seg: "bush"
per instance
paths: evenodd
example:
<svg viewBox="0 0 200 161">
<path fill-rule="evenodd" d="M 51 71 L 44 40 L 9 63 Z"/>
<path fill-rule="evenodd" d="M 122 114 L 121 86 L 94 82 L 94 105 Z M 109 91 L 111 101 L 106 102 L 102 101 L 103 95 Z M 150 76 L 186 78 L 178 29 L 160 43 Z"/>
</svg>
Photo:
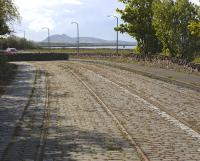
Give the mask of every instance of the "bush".
<svg viewBox="0 0 200 161">
<path fill-rule="evenodd" d="M 5 56 L 2 54 L 0 54 L 0 68 L 4 67 L 5 66 L 6 66 L 7 61 Z"/>
<path fill-rule="evenodd" d="M 198 57 L 194 59 L 193 62 L 197 64 L 200 64 L 200 57 Z"/>
</svg>

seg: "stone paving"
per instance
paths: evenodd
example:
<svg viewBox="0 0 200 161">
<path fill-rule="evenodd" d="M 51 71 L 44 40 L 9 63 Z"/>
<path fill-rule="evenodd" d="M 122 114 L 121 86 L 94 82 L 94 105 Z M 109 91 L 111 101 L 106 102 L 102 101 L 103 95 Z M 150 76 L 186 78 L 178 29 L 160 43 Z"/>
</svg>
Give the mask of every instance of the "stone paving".
<svg viewBox="0 0 200 161">
<path fill-rule="evenodd" d="M 48 129 L 48 134 L 44 143 L 45 147 L 41 149 L 42 154 L 39 160 L 50 161 L 118 161 L 137 161 L 141 160 L 135 148 L 120 130 L 116 123 L 99 102 L 88 90 L 69 70 L 70 69 L 76 73 L 101 99 L 111 110 L 115 116 L 124 127 L 132 138 L 141 148 L 150 160 L 155 161 L 200 161 L 200 135 L 198 131 L 199 123 L 199 93 L 195 91 L 136 74 L 126 71 L 101 65 L 95 65 L 70 62 L 31 62 L 35 67 L 26 63 L 19 64 L 19 71 L 15 80 L 12 85 L 8 87 L 6 92 L 0 99 L 0 161 L 21 161 L 38 160 L 42 131 Z M 169 115 L 157 107 L 156 101 L 162 106 L 186 121 L 195 128 L 197 127 L 197 131 L 180 122 L 180 120 Z M 46 108 L 45 104 L 47 99 L 46 86 L 49 87 L 48 109 L 50 113 L 48 118 L 44 117 Z M 49 119 L 49 126 L 44 128 L 44 122 L 48 122 L 43 119 Z M 48 72 L 47 78 L 43 71 Z M 121 82 L 121 85 L 114 83 Z M 47 84 L 45 79 L 49 80 Z M 144 95 L 148 99 L 143 98 Z"/>
<path fill-rule="evenodd" d="M 197 135 L 191 135 L 190 130 L 187 131 L 174 121 L 164 117 L 162 112 L 157 110 L 149 103 L 145 101 L 136 95 L 131 94 L 126 90 L 117 86 L 111 82 L 107 79 L 92 71 L 88 71 L 84 68 L 81 68 L 81 65 L 74 66 L 70 63 L 70 67 L 75 70 L 75 72 L 82 76 L 88 83 L 96 92 L 102 98 L 105 103 L 111 107 L 114 113 L 123 124 L 127 128 L 129 132 L 140 145 L 144 151 L 151 160 L 177 160 L 184 161 L 193 160 L 197 161 L 200 160 L 200 154 L 199 150 L 200 146 L 200 134 L 193 132 Z M 107 71 L 107 75 L 111 74 Z"/>
<path fill-rule="evenodd" d="M 51 117 L 51 126 L 50 128 L 46 146 L 44 160 L 60 160 L 65 161 L 72 160 L 81 161 L 85 160 L 89 161 L 118 160 L 122 161 L 125 160 L 135 161 L 140 160 L 137 154 L 135 149 L 122 135 L 112 119 L 110 117 L 103 109 L 99 103 L 94 99 L 84 86 L 69 73 L 64 72 L 57 67 L 52 65 L 47 68 L 51 71 L 50 75 L 50 109 L 53 110 Z"/>
<path fill-rule="evenodd" d="M 200 92 L 192 90 L 179 86 L 171 84 L 158 80 L 150 79 L 147 77 L 126 71 L 121 70 L 117 68 L 107 67 L 103 65 L 95 65 L 84 63 L 82 66 L 101 75 L 106 77 L 115 82 L 119 83 L 124 86 L 131 91 L 136 92 L 139 96 L 144 98 L 161 108 L 164 109 L 170 113 L 174 114 L 188 124 L 193 128 L 200 133 L 200 111 L 199 107 L 200 103 Z M 80 63 L 80 62 L 76 64 L 80 67 Z"/>
<path fill-rule="evenodd" d="M 28 64 L 19 64 L 19 70 L 15 82 L 9 87 L 15 91 L 9 94 L 9 89 L 7 91 L 6 95 L 3 95 L 2 98 L 11 98 L 8 100 L 2 100 L 1 105 L 5 104 L 1 108 L 5 110 L 9 108 L 10 112 L 6 111 L 0 113 L 2 121 L 1 131 L 1 135 L 2 141 L 0 142 L 1 154 L 1 161 L 15 161 L 36 160 L 38 149 L 40 142 L 41 133 L 43 126 L 43 122 L 45 106 L 46 94 L 46 87 L 45 74 L 40 71 L 35 72 L 35 68 Z M 3 102 L 6 101 L 6 104 Z"/>
<path fill-rule="evenodd" d="M 24 109 L 28 102 L 29 98 L 30 97 L 33 85 L 35 76 L 35 69 L 32 65 L 25 63 L 19 63 L 18 72 L 18 73 L 14 82 L 6 88 L 6 91 L 3 96 L 0 97 L 0 148 L 0 157 L 1 159 L 3 153 L 11 138 L 15 129 L 17 123 L 21 117 L 24 111 Z"/>
<path fill-rule="evenodd" d="M 159 68 L 142 65 L 136 64 L 138 63 L 133 64 L 129 63 L 117 63 L 108 61 L 98 60 L 89 60 L 81 59 L 83 60 L 78 59 L 74 59 L 74 61 L 78 61 L 76 60 L 83 62 L 83 61 L 96 64 L 102 64 L 108 66 L 120 68 L 126 70 L 131 71 L 135 73 L 143 75 L 152 77 L 153 78 L 160 79 L 165 81 L 170 82 L 177 84 L 181 84 L 181 85 L 190 87 L 190 88 L 198 90 L 200 93 L 200 75 L 199 73 L 193 74 L 195 73 L 183 72 L 178 72 L 174 70 L 166 69 Z"/>
</svg>

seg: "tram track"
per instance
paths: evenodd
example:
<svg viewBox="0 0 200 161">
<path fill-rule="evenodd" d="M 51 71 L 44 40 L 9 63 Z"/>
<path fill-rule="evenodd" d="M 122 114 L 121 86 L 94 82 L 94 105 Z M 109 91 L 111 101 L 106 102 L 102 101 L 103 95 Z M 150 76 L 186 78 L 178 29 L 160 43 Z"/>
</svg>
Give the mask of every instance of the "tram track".
<svg viewBox="0 0 200 161">
<path fill-rule="evenodd" d="M 72 61 L 84 62 L 92 64 L 95 64 L 104 65 L 104 66 L 116 68 L 124 71 L 129 71 L 129 72 L 144 76 L 148 77 L 155 80 L 158 80 L 175 85 L 182 87 L 199 92 L 200 92 L 200 87 L 194 84 L 189 83 L 178 80 L 173 79 L 161 76 L 158 76 L 144 71 L 136 70 L 133 68 L 126 66 L 120 66 L 116 64 L 114 64 L 107 62 L 102 62 L 90 60 L 84 60 L 76 59 Z"/>
<path fill-rule="evenodd" d="M 171 115 L 159 108 L 159 104 L 154 104 L 157 102 L 150 102 L 148 95 L 141 96 L 140 90 L 134 89 L 122 80 L 126 80 L 125 74 L 124 79 L 119 78 L 124 75 L 117 77 L 113 76 L 112 72 L 107 71 L 103 72 L 103 68 L 98 70 L 98 68 L 83 68 L 81 64 L 74 65 L 73 63 L 63 62 L 55 62 L 54 64 L 38 63 L 37 65 L 51 73 L 51 93 L 50 97 L 51 103 L 50 107 L 56 110 L 51 127 L 49 137 L 53 140 L 48 140 L 45 149 L 44 159 L 55 159 L 59 158 L 61 160 L 66 157 L 70 159 L 75 159 L 80 160 L 84 158 L 89 160 L 89 158 L 105 160 L 104 159 L 111 156 L 110 152 L 111 148 L 114 154 L 120 154 L 122 149 L 133 157 L 143 161 L 150 160 L 199 160 L 199 146 L 200 140 L 199 133 L 195 131 L 185 124 L 180 121 L 181 116 L 173 117 L 174 111 L 168 111 L 173 113 Z M 106 132 L 119 140 L 122 137 L 125 142 L 118 144 L 119 142 L 112 141 L 112 144 L 106 140 L 99 142 L 99 135 L 103 134 L 102 136 L 107 138 Z M 130 148 L 124 145 L 126 141 Z M 123 160 L 129 160 L 127 155 Z M 60 122 L 56 119 L 59 115 Z M 105 116 L 100 115 L 101 111 Z M 101 157 L 101 150 L 104 153 Z M 165 104 L 161 104 L 165 109 Z M 41 149 L 43 148 L 43 144 L 41 144 Z M 59 98 L 59 102 L 55 101 Z M 129 149 L 131 149 L 131 155 L 130 153 Z"/>
<path fill-rule="evenodd" d="M 48 130 L 50 118 L 49 101 L 49 80 L 47 75 L 48 75 L 45 71 L 45 77 L 46 91 L 45 108 L 45 110 L 43 118 L 43 127 L 40 135 L 40 139 L 38 148 L 35 156 L 36 156 L 34 161 L 42 161 L 45 147 L 48 133 Z"/>
<path fill-rule="evenodd" d="M 189 94 L 191 93 L 186 93 L 182 91 L 178 90 L 173 89 L 175 88 L 168 87 L 165 85 L 162 86 L 162 87 L 168 90 L 172 90 L 172 91 L 177 93 L 178 94 L 184 95 L 184 97 L 188 97 L 189 96 L 195 99 L 200 101 L 200 97 L 199 97 L 200 95 L 196 96 Z M 94 67 L 101 68 L 102 66 L 103 65 L 105 68 L 106 66 L 106 69 L 104 68 L 107 72 L 113 71 L 112 72 L 114 71 L 112 70 L 107 69 L 110 67 L 112 68 L 119 69 L 121 68 L 110 66 L 104 65 L 102 64 L 95 64 L 92 62 L 86 62 L 90 65 Z M 156 81 L 148 80 L 141 77 L 140 78 L 141 80 L 146 82 L 154 84 L 156 86 L 160 86 L 160 84 Z M 142 73 L 135 73 L 128 70 L 122 69 L 120 69 L 126 72 L 131 72 L 129 73 L 137 74 L 141 76 L 145 76 L 148 77 L 145 75 L 140 74 Z M 79 60 L 75 61 L 80 63 L 78 64 L 87 65 L 86 63 L 81 61 L 82 60 Z M 168 82 L 164 81 L 163 82 L 165 83 L 169 83 L 173 85 L 175 85 L 169 81 Z M 183 87 L 179 85 L 178 85 L 179 87 L 183 88 L 185 87 Z M 162 80 L 157 79 L 157 80 L 162 81 Z M 192 90 L 191 88 L 190 90 Z M 170 78 L 169 79 L 170 81 Z"/>
<path fill-rule="evenodd" d="M 82 66 L 82 68 L 83 68 L 100 76 L 104 79 L 108 81 L 118 87 L 126 91 L 130 94 L 135 96 L 136 95 L 144 100 L 150 104 L 154 106 L 161 111 L 162 111 L 173 118 L 181 123 L 187 127 L 188 127 L 188 131 L 190 129 L 196 133 L 194 136 L 198 136 L 199 139 L 200 137 L 200 130 L 199 128 L 192 125 L 185 120 L 174 113 L 175 112 L 170 111 L 167 109 L 157 101 L 154 101 L 150 99 L 146 96 L 140 92 L 139 92 L 131 87 L 115 79 L 115 80 L 110 78 L 110 77 L 96 73 L 96 71 L 94 70 L 92 70 Z M 155 84 L 156 86 L 156 83 Z"/>
<path fill-rule="evenodd" d="M 142 149 L 136 142 L 132 137 L 127 130 L 118 119 L 112 111 L 110 107 L 106 105 L 106 103 L 97 95 L 99 94 L 96 94 L 92 88 L 76 74 L 70 69 L 68 71 L 78 80 L 79 80 L 84 86 L 92 95 L 99 103 L 110 116 L 114 121 L 121 132 L 126 138 L 133 146 L 136 150 L 138 154 L 139 158 L 140 156 L 141 161 L 150 161 L 147 156 Z"/>
</svg>

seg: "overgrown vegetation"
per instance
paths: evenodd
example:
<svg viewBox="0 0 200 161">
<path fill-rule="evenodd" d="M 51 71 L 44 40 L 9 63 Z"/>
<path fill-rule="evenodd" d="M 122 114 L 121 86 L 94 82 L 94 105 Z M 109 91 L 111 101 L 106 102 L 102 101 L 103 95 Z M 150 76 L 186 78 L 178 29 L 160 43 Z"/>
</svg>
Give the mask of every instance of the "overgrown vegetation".
<svg viewBox="0 0 200 161">
<path fill-rule="evenodd" d="M 0 38 L 2 42 L 2 38 L 6 37 L 4 36 L 11 33 L 12 31 L 11 24 L 15 21 L 20 19 L 20 17 L 17 9 L 12 0 L 0 0 Z M 13 77 L 15 72 L 16 67 L 13 65 L 9 64 L 6 62 L 6 58 L 2 55 L 0 54 L 0 90 L 1 93 L 2 88 L 1 86 L 6 84 L 10 81 L 8 80 Z"/>
<path fill-rule="evenodd" d="M 18 49 L 16 50 L 27 49 L 34 49 L 38 48 L 38 46 L 35 42 L 26 40 L 27 39 L 17 37 L 15 36 L 9 36 L 8 38 L 0 39 L 0 49 L 2 49 L 2 50 L 7 48 L 10 47 Z"/>
<path fill-rule="evenodd" d="M 197 55 L 197 54 L 200 49 L 200 7 L 192 3 L 187 0 L 141 0 L 118 0 L 126 5 L 124 9 L 117 9 L 117 12 L 121 14 L 121 18 L 123 19 L 125 23 L 120 25 L 120 27 L 116 29 L 123 33 L 125 32 L 134 37 L 138 41 L 137 52 L 141 54 L 148 55 L 156 54 L 161 53 L 167 56 L 183 58 L 187 58 L 189 59 Z"/>
</svg>

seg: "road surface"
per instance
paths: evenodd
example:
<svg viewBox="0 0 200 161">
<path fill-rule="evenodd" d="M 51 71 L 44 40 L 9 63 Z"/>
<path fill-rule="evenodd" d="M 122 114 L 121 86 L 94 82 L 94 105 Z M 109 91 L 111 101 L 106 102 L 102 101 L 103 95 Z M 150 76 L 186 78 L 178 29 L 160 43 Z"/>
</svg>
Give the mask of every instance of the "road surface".
<svg viewBox="0 0 200 161">
<path fill-rule="evenodd" d="M 24 107 L 18 120 L 16 124 L 12 126 L 14 132 L 6 131 L 4 126 L 0 127 L 3 132 L 1 138 L 5 137 L 6 133 L 11 133 L 11 136 L 0 142 L 0 147 L 4 144 L 4 148 L 0 148 L 1 156 L 1 160 L 15 160 L 75 161 L 106 161 L 110 160 L 129 161 L 137 161 L 141 160 L 148 161 L 200 161 L 200 94 L 198 91 L 172 84 L 128 71 L 109 66 L 82 61 L 56 61 L 54 62 L 31 62 L 35 69 L 33 85 L 33 89 L 30 93 L 27 103 Z M 0 111 L 1 115 L 8 116 L 4 111 Z"/>
</svg>

